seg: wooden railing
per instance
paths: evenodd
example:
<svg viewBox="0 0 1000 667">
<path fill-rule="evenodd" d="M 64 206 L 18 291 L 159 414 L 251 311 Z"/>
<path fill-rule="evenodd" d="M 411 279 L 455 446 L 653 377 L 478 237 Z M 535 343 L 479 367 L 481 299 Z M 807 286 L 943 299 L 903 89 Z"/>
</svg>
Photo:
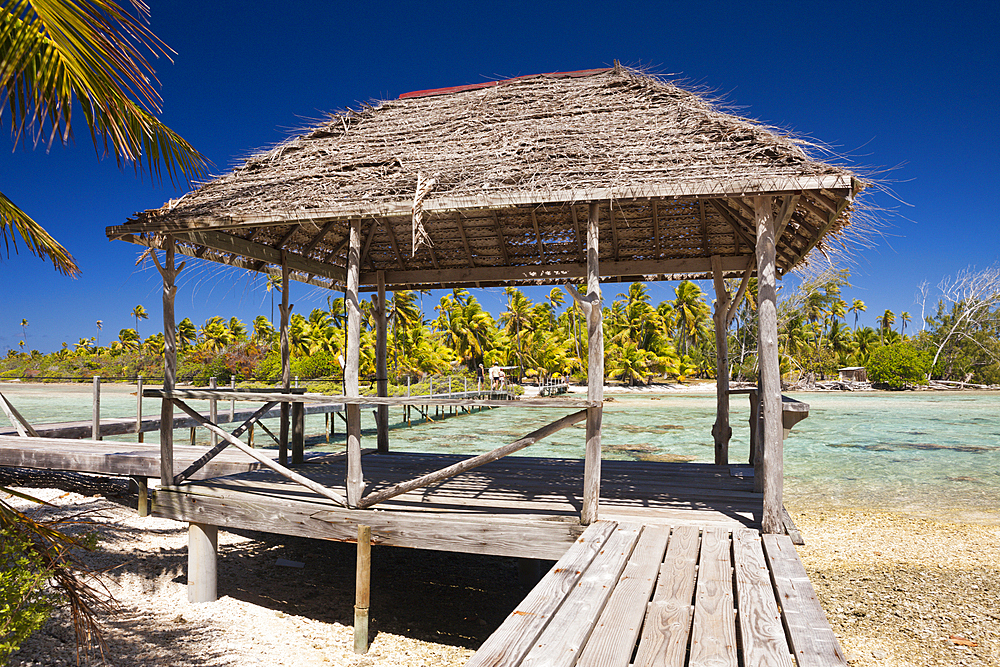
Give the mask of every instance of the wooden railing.
<svg viewBox="0 0 1000 667">
<path fill-rule="evenodd" d="M 345 508 L 352 506 L 341 494 L 286 467 L 242 442 L 239 437 L 278 403 L 341 403 L 346 405 L 407 406 L 439 405 L 465 407 L 509 407 L 513 405 L 528 408 L 574 408 L 578 410 L 538 429 L 513 442 L 438 470 L 362 497 L 352 507 L 365 509 L 407 492 L 433 484 L 517 452 L 573 424 L 587 419 L 588 410 L 601 405 L 585 399 L 522 399 L 515 401 L 493 398 L 494 391 L 474 392 L 486 397 L 452 398 L 428 395 L 396 397 L 354 397 L 311 394 L 291 394 L 266 391 L 228 390 L 178 390 L 146 389 L 142 395 L 167 400 L 222 440 L 182 472 L 171 477 L 176 486 L 189 478 L 230 445 L 235 447 L 284 477 L 303 486 Z M 220 400 L 260 401 L 265 404 L 230 434 L 186 404 L 187 400 Z"/>
</svg>

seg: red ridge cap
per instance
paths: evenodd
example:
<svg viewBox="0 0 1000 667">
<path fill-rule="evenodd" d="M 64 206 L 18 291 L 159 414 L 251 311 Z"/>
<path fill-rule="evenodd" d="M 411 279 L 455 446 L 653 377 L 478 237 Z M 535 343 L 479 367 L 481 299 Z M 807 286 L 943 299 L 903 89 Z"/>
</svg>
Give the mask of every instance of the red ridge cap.
<svg viewBox="0 0 1000 667">
<path fill-rule="evenodd" d="M 554 79 L 586 77 L 606 72 L 613 68 L 599 68 L 566 72 L 560 72 L 526 75 L 495 81 L 449 87 L 408 92 L 400 95 L 398 99 L 408 99 L 443 95 L 496 86 L 525 79 L 541 77 Z"/>
</svg>

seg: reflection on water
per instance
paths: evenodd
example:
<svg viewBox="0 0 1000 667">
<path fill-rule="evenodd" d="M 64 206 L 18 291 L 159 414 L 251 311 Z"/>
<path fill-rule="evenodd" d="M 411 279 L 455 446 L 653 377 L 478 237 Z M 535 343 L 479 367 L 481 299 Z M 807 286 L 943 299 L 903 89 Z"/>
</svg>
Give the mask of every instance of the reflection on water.
<svg viewBox="0 0 1000 667">
<path fill-rule="evenodd" d="M 792 396 L 811 405 L 809 418 L 797 424 L 785 443 L 786 505 L 824 504 L 895 508 L 914 512 L 1000 518 L 1000 393 L 872 393 L 803 393 Z M 606 405 L 603 423 L 603 450 L 607 459 L 713 461 L 711 433 L 715 407 L 714 395 L 618 395 Z M 505 408 L 391 430 L 390 445 L 395 450 L 478 454 L 512 441 L 563 415 L 567 411 Z M 35 423 L 91 419 L 91 390 L 90 386 L 2 385 L 0 389 L 29 420 Z M 582 458 L 584 450 L 584 426 L 581 422 L 523 451 L 525 455 Z M 730 461 L 745 461 L 748 453 L 748 400 L 734 396 L 731 408 L 733 432 Z M 135 415 L 134 387 L 104 385 L 102 395 L 103 416 Z M 326 445 L 323 415 L 306 417 L 310 445 L 316 449 L 338 449 L 343 446 L 344 425 L 338 416 L 332 444 Z M 373 414 L 363 410 L 364 446 L 374 446 Z M 159 401 L 146 398 L 143 411 L 148 417 L 159 413 Z M 390 421 L 399 422 L 401 410 L 390 408 Z M 176 441 L 189 442 L 189 433 L 178 431 Z M 266 435 L 257 430 L 256 442 L 263 445 Z M 207 402 L 192 402 L 194 406 L 207 411 Z M 146 442 L 156 442 L 156 433 L 149 433 Z M 206 434 L 199 432 L 199 443 L 207 442 Z M 220 413 L 228 409 L 228 403 L 220 402 Z M 121 436 L 121 440 L 134 441 L 134 436 Z M 278 424 L 266 423 L 275 433 Z"/>
</svg>

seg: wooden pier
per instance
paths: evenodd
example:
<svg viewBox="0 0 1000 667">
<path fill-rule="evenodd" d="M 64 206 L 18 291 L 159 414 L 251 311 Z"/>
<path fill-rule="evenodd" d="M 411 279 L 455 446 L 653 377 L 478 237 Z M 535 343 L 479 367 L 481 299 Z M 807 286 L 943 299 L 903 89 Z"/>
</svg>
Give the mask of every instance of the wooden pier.
<svg viewBox="0 0 1000 667">
<path fill-rule="evenodd" d="M 600 521 L 590 526 L 469 661 L 465 667 L 511 667 L 544 665 L 548 667 L 709 667 L 845 667 L 847 663 L 788 536 L 760 534 L 746 528 L 670 526 L 635 522 Z"/>
</svg>

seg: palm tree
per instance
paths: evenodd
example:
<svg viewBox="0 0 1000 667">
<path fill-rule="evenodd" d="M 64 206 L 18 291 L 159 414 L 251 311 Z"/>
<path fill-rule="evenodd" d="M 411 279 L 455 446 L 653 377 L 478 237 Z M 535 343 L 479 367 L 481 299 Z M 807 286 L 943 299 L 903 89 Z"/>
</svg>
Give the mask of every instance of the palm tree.
<svg viewBox="0 0 1000 667">
<path fill-rule="evenodd" d="M 26 340 L 27 336 L 26 335 L 26 330 L 27 326 L 29 326 L 28 320 L 26 318 L 22 318 L 21 323 L 22 330 L 24 339 Z"/>
<path fill-rule="evenodd" d="M 196 344 L 198 332 L 190 318 L 185 318 L 178 323 L 177 332 L 177 343 L 182 351 Z"/>
<path fill-rule="evenodd" d="M 281 289 L 282 277 L 279 275 L 268 274 L 266 278 L 266 293 L 270 294 L 271 308 L 271 318 L 270 320 L 273 328 L 274 322 L 274 292 Z"/>
<path fill-rule="evenodd" d="M 899 319 L 901 324 L 900 334 L 903 335 L 905 332 L 905 327 L 912 319 L 909 313 L 905 311 L 900 313 Z"/>
<path fill-rule="evenodd" d="M 98 348 L 99 346 L 99 339 L 100 333 L 103 327 L 103 321 L 101 320 L 97 320 L 96 323 L 97 330 L 98 332 L 96 338 L 96 344 Z"/>
<path fill-rule="evenodd" d="M 675 299 L 671 303 L 677 328 L 677 332 L 683 354 L 687 354 L 690 342 L 696 341 L 699 331 L 703 326 L 710 313 L 709 307 L 704 300 L 704 294 L 696 283 L 686 280 L 680 282 L 675 289 Z"/>
<path fill-rule="evenodd" d="M 848 312 L 853 312 L 855 320 L 855 325 L 854 329 L 856 330 L 858 325 L 858 317 L 859 312 L 866 312 L 866 305 L 863 300 L 858 299 L 854 299 L 851 306 L 848 308 Z"/>
<path fill-rule="evenodd" d="M 181 175 L 189 182 L 204 173 L 204 158 L 187 142 L 155 118 L 160 102 L 155 74 L 142 52 L 147 50 L 155 56 L 168 55 L 169 49 L 145 26 L 149 11 L 140 1 L 131 3 L 138 16 L 134 17 L 112 0 L 9 0 L 0 13 L 0 97 L 6 97 L 15 144 L 64 143 L 72 141 L 72 113 L 79 108 L 99 155 L 110 147 L 120 167 L 128 163 L 158 179 L 164 170 L 173 182 Z M 70 253 L 36 222 L 5 196 L 0 193 L 0 244 L 17 249 L 18 236 L 32 254 L 52 262 L 57 271 L 73 277 L 81 272 Z"/>
<path fill-rule="evenodd" d="M 138 334 L 138 322 L 141 320 L 145 320 L 149 318 L 143 306 L 141 305 L 137 305 L 132 309 L 131 314 L 135 320 L 136 324 L 135 330 Z"/>
<path fill-rule="evenodd" d="M 895 316 L 893 312 L 887 309 L 881 317 L 877 318 L 877 322 L 879 326 L 880 334 L 880 341 L 884 342 L 884 334 L 890 330 L 895 321 Z"/>
</svg>

